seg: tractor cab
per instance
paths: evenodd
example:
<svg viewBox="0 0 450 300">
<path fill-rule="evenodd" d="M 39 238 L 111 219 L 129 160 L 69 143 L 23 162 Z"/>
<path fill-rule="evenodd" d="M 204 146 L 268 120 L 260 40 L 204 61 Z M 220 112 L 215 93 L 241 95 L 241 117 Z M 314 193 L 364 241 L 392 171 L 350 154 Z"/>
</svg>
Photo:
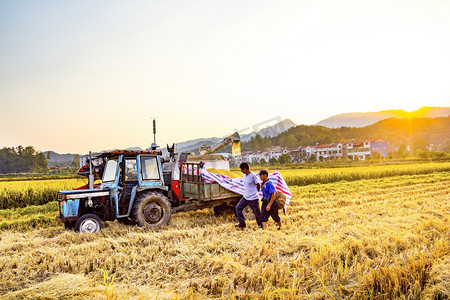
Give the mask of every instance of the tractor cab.
<svg viewBox="0 0 450 300">
<path fill-rule="evenodd" d="M 129 217 L 132 207 L 137 195 L 143 191 L 154 190 L 166 194 L 168 189 L 165 185 L 163 180 L 161 162 L 161 151 L 141 151 L 118 150 L 105 153 L 102 156 L 107 158 L 105 169 L 102 180 L 101 189 L 110 191 L 113 201 L 116 212 L 116 218 Z"/>
</svg>

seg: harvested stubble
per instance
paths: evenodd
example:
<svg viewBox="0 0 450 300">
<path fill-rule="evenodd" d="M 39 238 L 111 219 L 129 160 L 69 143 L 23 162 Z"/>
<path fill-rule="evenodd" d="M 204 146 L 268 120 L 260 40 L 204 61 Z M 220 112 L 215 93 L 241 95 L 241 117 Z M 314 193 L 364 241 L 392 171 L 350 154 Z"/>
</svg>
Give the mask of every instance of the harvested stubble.
<svg viewBox="0 0 450 300">
<path fill-rule="evenodd" d="M 153 231 L 123 225 L 116 222 L 109 222 L 104 230 L 95 235 L 82 235 L 63 230 L 62 226 L 45 229 L 34 229 L 24 232 L 2 231 L 0 247 L 0 296 L 12 291 L 27 293 L 26 288 L 35 287 L 60 274 L 83 275 L 97 285 L 86 285 L 87 290 L 96 287 L 103 288 L 104 276 L 102 269 L 115 276 L 112 291 L 104 291 L 104 297 L 179 299 L 231 298 L 236 299 L 295 299 L 311 297 L 364 299 L 372 296 L 377 299 L 392 297 L 417 298 L 445 298 L 449 296 L 448 258 L 450 254 L 449 236 L 450 186 L 450 171 L 425 175 L 405 176 L 351 182 L 291 187 L 294 197 L 286 216 L 282 216 L 284 230 L 276 232 L 274 224 L 269 222 L 269 232 L 259 231 L 253 221 L 245 231 L 235 231 L 233 215 L 215 218 L 211 209 L 174 215 L 169 227 Z M 94 292 L 85 298 L 96 297 Z"/>
<path fill-rule="evenodd" d="M 77 299 L 92 298 L 103 294 L 103 289 L 93 286 L 96 284 L 86 277 L 82 275 L 64 274 L 54 276 L 50 279 L 28 288 L 9 293 L 3 296 L 3 300 L 24 299 L 56 299 L 54 300 L 63 299 Z"/>
</svg>

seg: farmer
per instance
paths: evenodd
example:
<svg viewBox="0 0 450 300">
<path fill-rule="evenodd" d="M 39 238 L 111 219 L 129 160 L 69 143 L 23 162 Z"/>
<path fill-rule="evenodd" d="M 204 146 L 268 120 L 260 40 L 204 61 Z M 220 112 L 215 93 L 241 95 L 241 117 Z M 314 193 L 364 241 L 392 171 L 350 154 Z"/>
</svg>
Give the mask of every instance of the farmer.
<svg viewBox="0 0 450 300">
<path fill-rule="evenodd" d="M 243 210 L 249 205 L 253 211 L 255 215 L 258 226 L 261 226 L 260 213 L 259 200 L 258 193 L 260 190 L 260 184 L 256 176 L 253 172 L 250 172 L 248 163 L 240 163 L 240 168 L 244 176 L 244 182 L 245 192 L 243 196 L 235 207 L 235 211 L 239 224 L 234 226 L 241 229 L 246 227 L 245 218 L 243 214 Z"/>
<path fill-rule="evenodd" d="M 276 190 L 272 182 L 269 179 L 267 170 L 261 170 L 259 173 L 260 178 L 262 181 L 262 190 L 263 196 L 262 200 L 261 215 L 262 229 L 265 230 L 267 229 L 267 224 L 269 216 L 271 216 L 273 220 L 277 223 L 278 229 L 279 231 L 281 228 L 281 220 L 278 214 L 278 210 L 276 200 Z"/>
</svg>

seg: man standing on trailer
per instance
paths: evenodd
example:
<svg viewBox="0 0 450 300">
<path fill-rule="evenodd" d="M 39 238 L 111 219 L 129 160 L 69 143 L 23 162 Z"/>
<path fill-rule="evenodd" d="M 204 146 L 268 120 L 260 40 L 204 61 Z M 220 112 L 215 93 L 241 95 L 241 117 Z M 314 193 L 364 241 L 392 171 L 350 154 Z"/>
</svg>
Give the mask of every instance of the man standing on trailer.
<svg viewBox="0 0 450 300">
<path fill-rule="evenodd" d="M 248 163 L 240 163 L 240 168 L 244 176 L 244 182 L 245 192 L 243 196 L 238 203 L 235 208 L 236 216 L 238 220 L 239 224 L 235 225 L 235 227 L 240 228 L 245 228 L 246 226 L 245 218 L 243 214 L 243 210 L 249 205 L 253 211 L 255 215 L 258 226 L 261 226 L 260 212 L 258 192 L 260 191 L 260 184 L 257 177 L 254 173 L 250 172 Z"/>
</svg>

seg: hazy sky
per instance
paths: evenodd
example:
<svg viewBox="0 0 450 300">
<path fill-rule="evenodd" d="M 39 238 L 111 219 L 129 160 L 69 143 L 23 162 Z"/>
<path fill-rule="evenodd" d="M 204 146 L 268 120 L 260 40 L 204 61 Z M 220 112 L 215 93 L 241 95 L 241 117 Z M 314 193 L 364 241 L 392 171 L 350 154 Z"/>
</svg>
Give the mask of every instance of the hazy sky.
<svg viewBox="0 0 450 300">
<path fill-rule="evenodd" d="M 332 115 L 347 112 L 363 112 L 396 109 L 414 110 L 422 106 L 450 106 L 450 1 L 415 0 L 365 0 L 229 1 L 70 1 L 0 0 L 0 146 L 34 145 L 40 151 L 53 150 L 60 153 L 78 153 L 136 146 L 146 149 L 153 140 L 151 129 L 152 117 L 156 117 L 158 124 L 158 145 L 202 137 L 223 136 L 237 129 L 251 130 L 253 125 L 272 119 L 289 118 L 297 124 L 314 124 Z"/>
</svg>

